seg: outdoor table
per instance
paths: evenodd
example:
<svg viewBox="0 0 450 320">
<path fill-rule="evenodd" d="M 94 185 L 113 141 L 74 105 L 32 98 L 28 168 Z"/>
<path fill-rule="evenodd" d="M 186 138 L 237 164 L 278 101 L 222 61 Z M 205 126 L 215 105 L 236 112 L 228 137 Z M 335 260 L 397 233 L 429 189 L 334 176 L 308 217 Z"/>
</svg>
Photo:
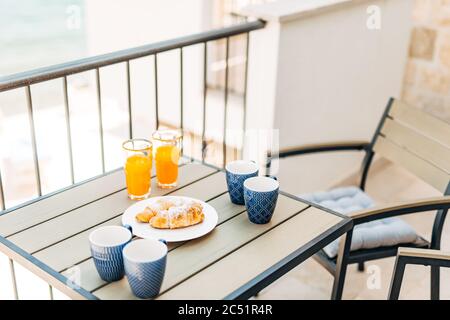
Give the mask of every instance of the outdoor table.
<svg viewBox="0 0 450 320">
<path fill-rule="evenodd" d="M 152 196 L 173 195 L 193 197 L 208 202 L 218 211 L 219 221 L 215 229 L 207 235 L 197 239 L 181 243 L 169 243 L 168 261 L 161 292 L 157 299 L 248 299 L 352 228 L 352 220 L 323 208 L 319 208 L 281 190 L 273 218 L 270 223 L 263 225 L 251 224 L 244 207 L 232 204 L 228 195 L 225 174 L 221 169 L 190 160 L 180 164 L 178 187 L 171 189 L 159 189 L 153 177 Z M 101 280 L 96 270 L 91 256 L 88 238 L 91 231 L 102 225 L 121 225 L 121 216 L 125 209 L 135 202 L 128 199 L 123 170 L 119 169 L 7 210 L 0 215 L 0 250 L 12 259 L 43 279 L 49 284 L 74 299 L 135 299 L 125 278 L 117 282 L 107 283 Z"/>
</svg>

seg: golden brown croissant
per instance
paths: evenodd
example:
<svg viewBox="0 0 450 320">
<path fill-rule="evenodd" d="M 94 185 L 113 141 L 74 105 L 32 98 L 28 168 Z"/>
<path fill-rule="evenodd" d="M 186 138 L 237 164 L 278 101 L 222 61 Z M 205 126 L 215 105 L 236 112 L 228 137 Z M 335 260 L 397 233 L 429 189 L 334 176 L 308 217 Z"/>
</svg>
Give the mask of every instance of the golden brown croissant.
<svg viewBox="0 0 450 320">
<path fill-rule="evenodd" d="M 147 223 L 158 213 L 152 210 L 148 207 L 146 207 L 143 212 L 137 214 L 136 217 L 135 217 L 138 222 Z"/>
<path fill-rule="evenodd" d="M 154 217 L 150 219 L 150 225 L 155 228 L 162 229 L 173 229 L 182 228 L 194 225 L 200 223 L 204 220 L 204 215 L 202 206 L 198 203 L 189 203 L 178 206 L 174 206 L 170 207 L 166 210 L 162 210 L 157 213 Z"/>
<path fill-rule="evenodd" d="M 170 226 L 169 223 L 168 215 L 165 213 L 161 213 L 157 215 L 150 220 L 150 225 L 155 228 L 162 229 L 169 229 Z"/>
</svg>

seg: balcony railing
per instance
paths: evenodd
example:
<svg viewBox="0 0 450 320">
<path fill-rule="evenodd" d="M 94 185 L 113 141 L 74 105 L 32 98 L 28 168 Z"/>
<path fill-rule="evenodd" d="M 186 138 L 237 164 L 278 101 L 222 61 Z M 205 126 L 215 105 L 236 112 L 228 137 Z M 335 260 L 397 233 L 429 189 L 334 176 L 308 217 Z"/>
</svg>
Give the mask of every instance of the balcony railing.
<svg viewBox="0 0 450 320">
<path fill-rule="evenodd" d="M 42 186 L 43 178 L 41 172 L 35 121 L 35 111 L 33 107 L 33 94 L 31 89 L 33 85 L 61 78 L 63 94 L 69 165 L 71 184 L 75 184 L 74 163 L 74 155 L 69 104 L 68 77 L 77 74 L 88 71 L 95 71 L 95 84 L 100 146 L 100 155 L 102 172 L 106 173 L 103 119 L 103 106 L 101 90 L 102 86 L 100 71 L 103 67 L 124 63 L 126 67 L 125 81 L 127 90 L 128 134 L 130 138 L 134 137 L 133 122 L 133 100 L 131 86 L 133 74 L 130 70 L 130 63 L 137 59 L 150 56 L 154 57 L 155 112 L 154 116 L 156 129 L 160 126 L 160 108 L 158 98 L 158 55 L 164 52 L 178 51 L 179 63 L 179 86 L 180 90 L 179 121 L 178 128 L 183 130 L 185 125 L 184 112 L 184 80 L 183 76 L 184 62 L 183 52 L 186 47 L 203 44 L 203 110 L 201 134 L 201 157 L 205 162 L 205 151 L 208 145 L 205 134 L 206 128 L 206 108 L 208 60 L 208 43 L 217 40 L 225 41 L 224 71 L 225 75 L 223 102 L 224 109 L 222 149 L 223 165 L 227 158 L 227 118 L 229 99 L 229 69 L 230 37 L 241 35 L 245 36 L 246 41 L 244 65 L 243 114 L 243 130 L 245 131 L 247 76 L 249 41 L 250 32 L 264 27 L 264 22 L 259 20 L 232 26 L 133 48 L 96 56 L 16 74 L 8 76 L 0 77 L 0 93 L 17 89 L 24 89 L 25 93 L 33 158 L 33 164 L 37 196 L 40 197 L 44 194 Z M 4 186 L 2 178 L 3 172 L 0 172 L 0 209 L 5 213 L 12 209 L 7 206 L 5 200 Z"/>
</svg>

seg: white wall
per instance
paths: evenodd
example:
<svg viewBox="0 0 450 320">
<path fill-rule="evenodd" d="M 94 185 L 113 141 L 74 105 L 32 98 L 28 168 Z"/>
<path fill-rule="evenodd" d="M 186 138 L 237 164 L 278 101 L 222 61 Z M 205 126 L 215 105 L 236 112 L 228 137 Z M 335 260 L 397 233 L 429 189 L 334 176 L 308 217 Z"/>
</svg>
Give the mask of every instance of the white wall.
<svg viewBox="0 0 450 320">
<path fill-rule="evenodd" d="M 273 3 L 248 7 L 242 10 L 247 15 L 268 20 L 266 29 L 252 33 L 250 57 L 249 90 L 249 109 L 256 115 L 256 110 L 262 111 L 257 116 L 249 117 L 249 127 L 259 126 L 279 130 L 280 148 L 330 141 L 349 140 L 370 140 L 390 96 L 399 97 L 407 54 L 410 26 L 411 0 L 350 1 L 344 0 L 298 1 L 286 0 Z M 360 156 L 350 156 L 345 159 L 333 156 L 328 159 L 321 157 L 309 157 L 281 162 L 280 175 L 286 187 L 296 193 L 327 187 L 359 168 Z M 381 29 L 369 30 L 366 23 L 369 16 L 367 9 L 371 5 L 379 6 L 381 14 Z"/>
</svg>

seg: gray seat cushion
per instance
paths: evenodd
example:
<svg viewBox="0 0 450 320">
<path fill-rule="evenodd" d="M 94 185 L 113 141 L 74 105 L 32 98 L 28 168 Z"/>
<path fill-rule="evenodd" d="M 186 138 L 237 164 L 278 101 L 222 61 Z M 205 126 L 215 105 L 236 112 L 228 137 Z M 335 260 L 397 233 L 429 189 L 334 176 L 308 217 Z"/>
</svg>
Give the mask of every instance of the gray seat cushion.
<svg viewBox="0 0 450 320">
<path fill-rule="evenodd" d="M 370 249 L 387 246 L 394 246 L 400 244 L 413 243 L 419 239 L 418 235 L 412 227 L 401 219 L 396 217 L 392 217 L 374 221 L 355 226 L 351 246 L 351 251 L 366 249 Z M 374 206 L 374 202 L 367 194 L 357 187 L 346 187 L 334 189 L 326 192 L 319 192 L 302 195 L 299 197 L 345 215 L 360 210 L 366 209 Z M 324 248 L 325 253 L 331 258 L 337 257 L 339 245 L 339 239 Z"/>
</svg>

